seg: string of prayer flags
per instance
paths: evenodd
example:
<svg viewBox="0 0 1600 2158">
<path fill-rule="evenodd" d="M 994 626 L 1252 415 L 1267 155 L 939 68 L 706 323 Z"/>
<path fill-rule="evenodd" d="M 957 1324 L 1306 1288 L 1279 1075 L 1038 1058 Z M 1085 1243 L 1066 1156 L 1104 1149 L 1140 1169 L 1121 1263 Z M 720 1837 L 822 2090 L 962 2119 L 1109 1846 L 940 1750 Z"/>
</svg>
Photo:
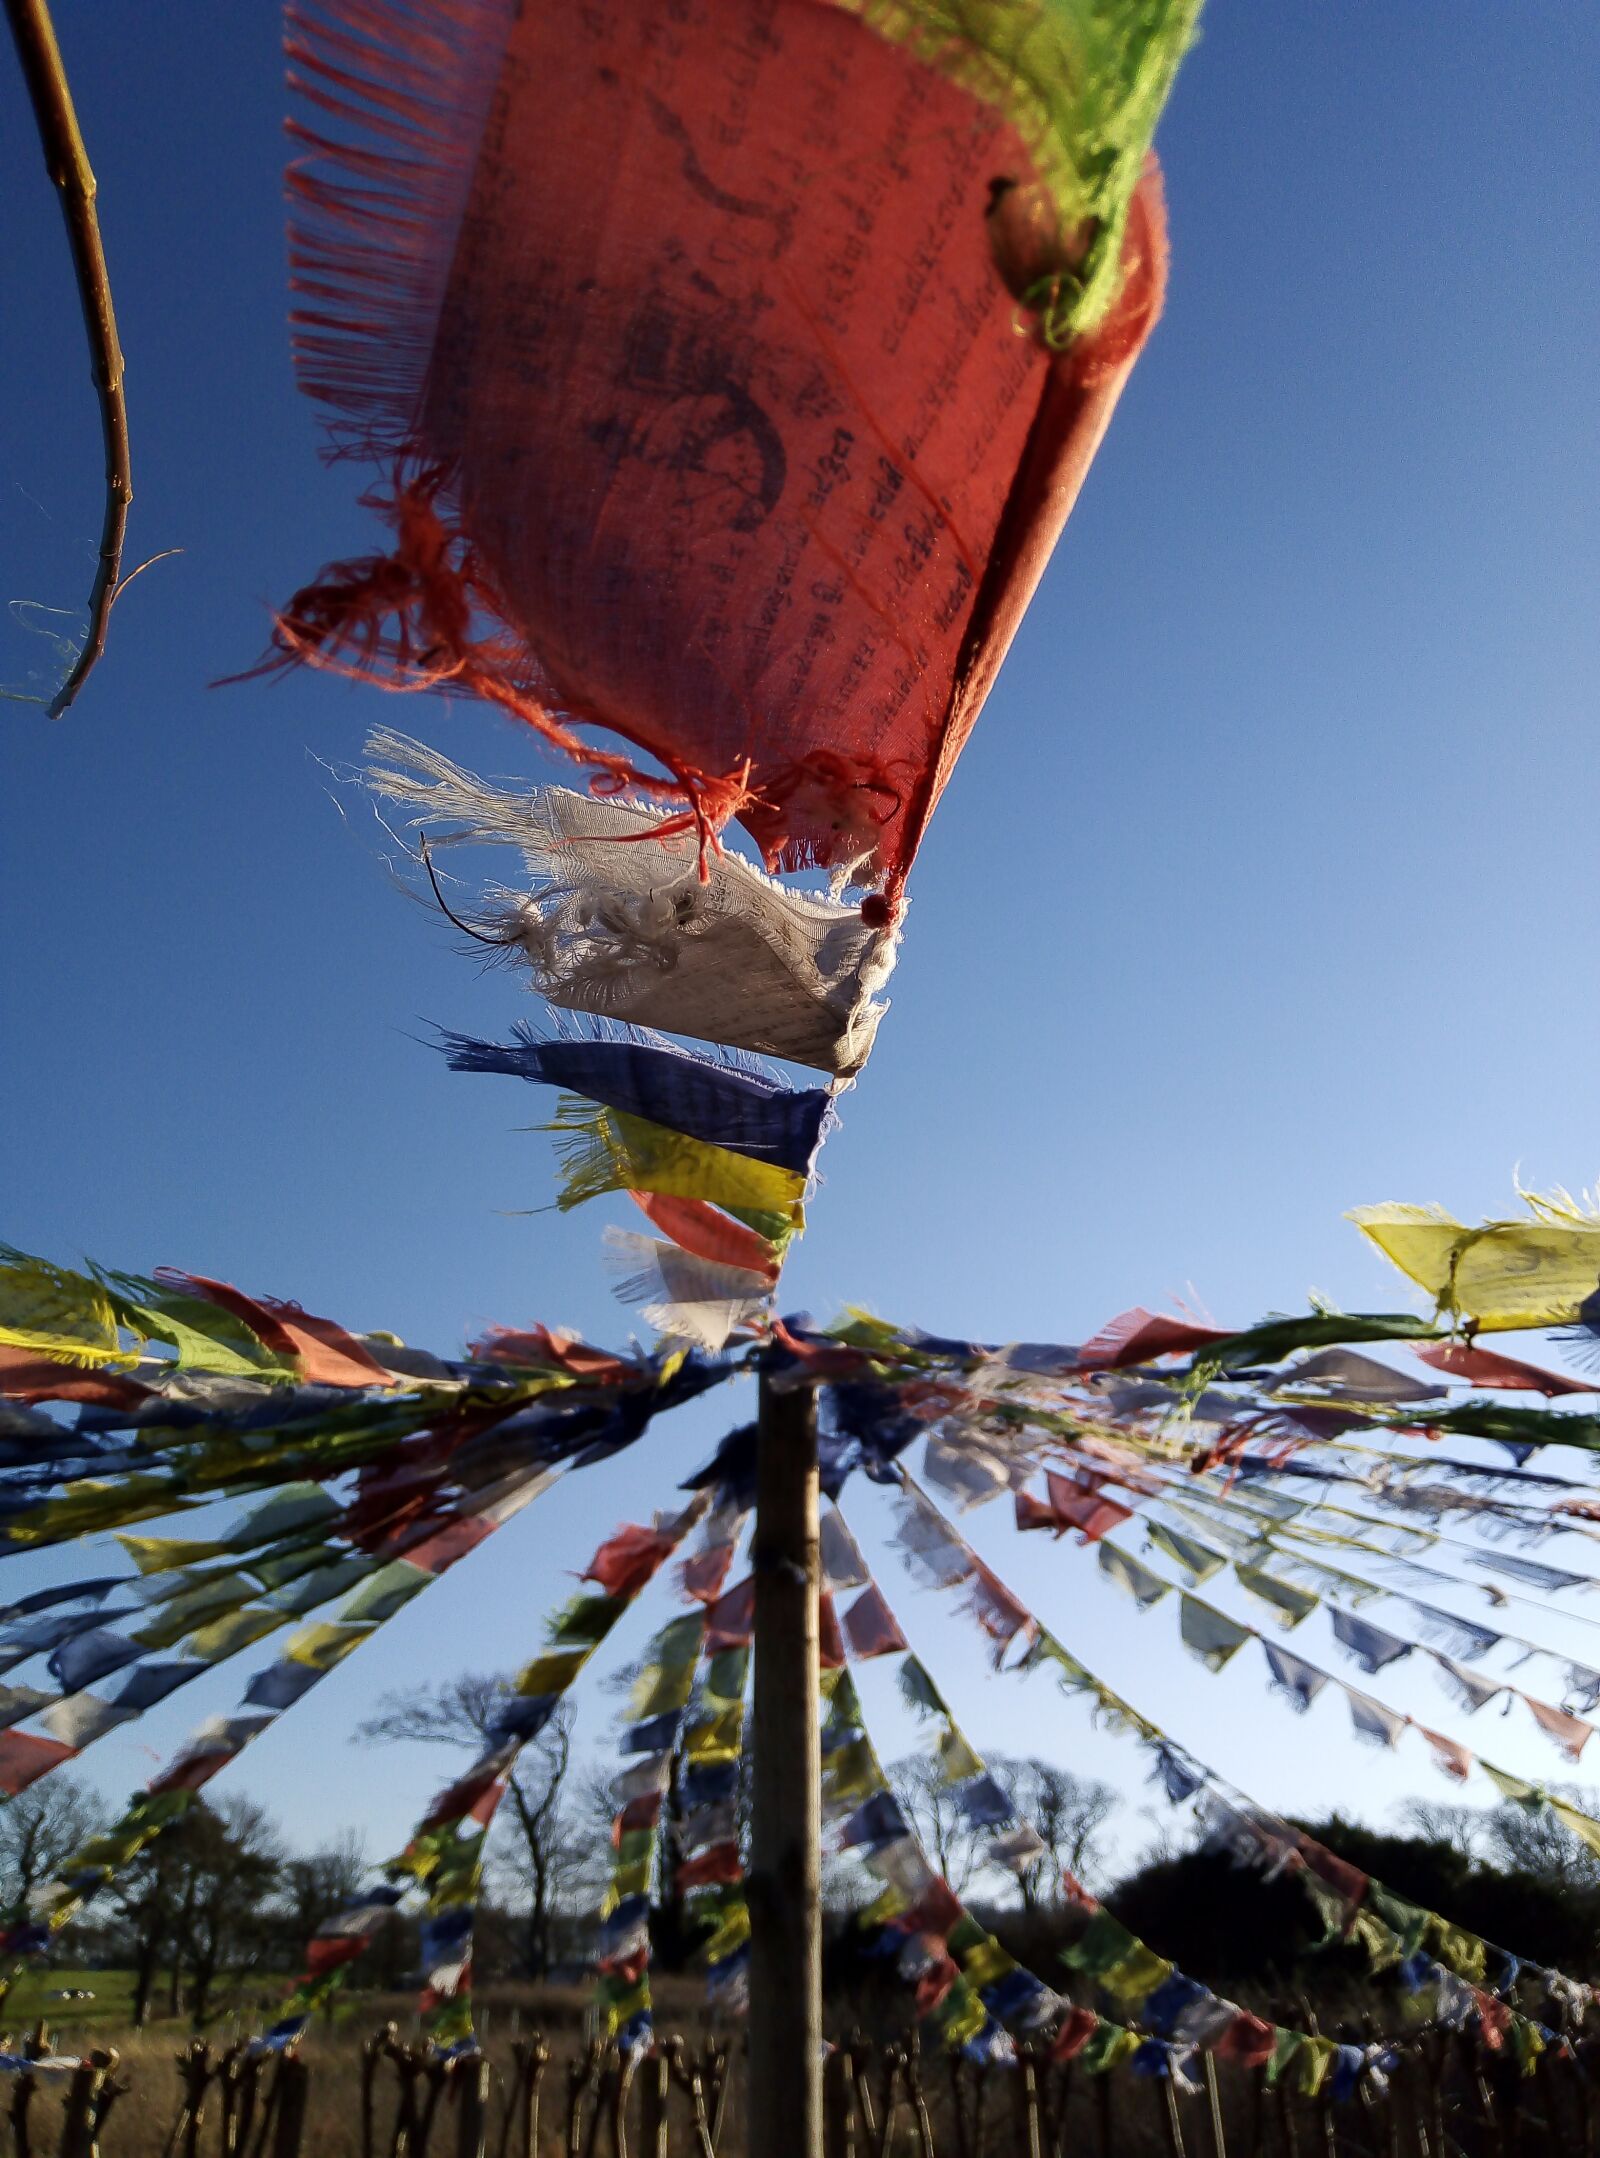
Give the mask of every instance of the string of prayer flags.
<svg viewBox="0 0 1600 2158">
<path fill-rule="evenodd" d="M 1330 1938 L 1353 1939 L 1365 1948 L 1378 1967 L 1400 1962 L 1406 1948 L 1365 1900 L 1386 1900 L 1396 1911 L 1403 1901 L 1309 1837 L 1231 1790 L 1217 1774 L 1181 1752 L 1166 1735 L 1113 1692 L 1036 1620 L 1029 1655 L 1010 1668 L 1023 1672 L 1047 1661 L 1067 1690 L 1088 1693 L 1112 1725 L 1133 1730 L 1156 1757 L 1157 1775 L 1177 1803 L 1195 1799 L 1210 1827 L 1213 1841 L 1237 1860 L 1268 1873 L 1292 1871 L 1332 1917 Z M 1460 2016 L 1477 2012 L 1477 1997 L 1469 1989 L 1484 1987 L 1487 1952 L 1484 1942 L 1433 1913 L 1408 1904 L 1428 1946 L 1417 1951 L 1413 1978 L 1446 1989 L 1462 1973 L 1470 1984 Z M 1496 1949 L 1510 1985 L 1520 1973 L 1536 1975 L 1554 1999 L 1571 1997 L 1574 1982 L 1557 1972 Z M 1543 1794 L 1495 1769 L 1487 1770 L 1502 1791 L 1536 1807 Z M 917 1493 L 924 1517 L 944 1521 L 930 1500 Z M 1285 1654 L 1276 1644 L 1262 1642 L 1270 1658 Z M 1595 1847 L 1600 1847 L 1600 1824 L 1589 1824 Z M 963 1541 L 948 1522 L 942 1524 L 951 1541 Z M 1152 1969 L 1162 1961 L 1156 1957 L 1139 1969 Z M 916 1490 L 901 1472 L 908 1494 Z M 1512 2014 L 1513 2026 L 1528 2019 Z"/>
<path fill-rule="evenodd" d="M 727 1572 L 744 1528 L 744 1511 L 725 1502 L 704 1520 L 700 1549 L 680 1569 L 679 1591 L 700 1607 L 687 1626 L 675 1620 L 645 1650 L 644 1669 L 653 1672 L 650 1717 L 642 1723 L 628 1714 L 619 1741 L 626 1765 L 611 1785 L 618 1809 L 612 1825 L 613 1863 L 600 1912 L 596 2004 L 603 2028 L 625 2055 L 639 2052 L 651 2042 L 653 2023 L 649 1978 L 650 1947 L 648 1913 L 660 1860 L 663 1809 L 671 1788 L 697 1661 L 705 1645 L 709 1612 L 699 1584 Z M 626 1541 L 632 1558 L 625 1578 L 643 1585 L 646 1550 L 654 1552 L 663 1539 L 660 1529 L 644 1534 L 626 1530 L 591 1561 L 588 1578 L 615 1577 L 615 1567 L 601 1564 L 606 1552 Z M 696 1761 L 696 1731 L 691 1723 L 685 1757 Z M 649 1572 L 667 1555 L 661 1550 Z"/>
<path fill-rule="evenodd" d="M 607 1634 L 691 1528 L 707 1514 L 709 1499 L 701 1495 L 679 1514 L 611 1537 L 585 1571 L 611 1572 L 605 1554 L 621 1546 L 654 1562 L 630 1566 L 618 1591 L 569 1603 L 552 1618 L 548 1631 L 554 1648 L 526 1666 L 491 1718 L 484 1752 L 473 1766 L 435 1799 L 404 1851 L 383 1869 L 389 1885 L 412 1883 L 425 1891 L 422 2004 L 433 2044 L 445 2050 L 472 2043 L 471 1940 L 487 1833 L 519 1752 L 546 1727 L 565 1693 Z M 368 1946 L 370 1896 L 354 1906 L 355 1930 L 341 1931 L 343 1914 L 325 1923 L 315 1940 L 340 1946 L 313 1948 L 305 1971 L 264 2043 L 278 2049 L 294 2041 L 342 1981 L 346 1969 Z"/>
<path fill-rule="evenodd" d="M 1147 2072 L 1169 2074 L 1196 2050 L 1265 2058 L 1277 2037 L 1273 2028 L 1176 1971 L 1090 1898 L 1084 1901 L 1089 1923 L 1063 1956 L 1067 1964 L 1093 1977 L 1154 2046 Z M 1037 1861 L 1047 1848 L 1031 1822 L 1017 1810 L 958 1728 L 921 1666 L 907 1655 L 908 1699 L 927 1706 L 939 1725 L 934 1752 L 970 1826 L 982 1833 L 989 1860 L 1020 1872 Z M 933 1985 L 947 1986 L 960 1975 L 997 2022 L 1034 2029 L 1060 2012 L 1061 2002 L 987 1938 L 968 1944 L 967 1921 L 956 1921 L 941 1954 L 923 1963 L 919 1976 L 919 2006 L 928 2003 Z M 902 1812 L 887 1790 L 879 1790 L 847 1816 L 837 1835 L 838 1846 L 882 1857 L 911 1833 Z M 1063 2057 L 1075 2056 L 1090 2035 L 1067 2011 Z M 877 1600 L 892 1625 L 894 1616 L 875 1584 Z"/>
</svg>

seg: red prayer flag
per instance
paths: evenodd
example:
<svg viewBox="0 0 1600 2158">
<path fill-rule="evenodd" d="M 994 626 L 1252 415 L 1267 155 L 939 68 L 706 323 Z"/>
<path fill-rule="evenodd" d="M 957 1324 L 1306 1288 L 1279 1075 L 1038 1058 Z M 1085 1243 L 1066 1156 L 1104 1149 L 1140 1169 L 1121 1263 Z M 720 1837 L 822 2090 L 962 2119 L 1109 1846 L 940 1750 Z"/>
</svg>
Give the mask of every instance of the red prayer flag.
<svg viewBox="0 0 1600 2158">
<path fill-rule="evenodd" d="M 702 1886 L 737 1883 L 743 1877 L 738 1843 L 733 1841 L 712 1846 L 682 1864 L 677 1870 L 676 1883 L 680 1891 Z"/>
<path fill-rule="evenodd" d="M 1413 1347 L 1412 1354 L 1430 1367 L 1473 1384 L 1504 1390 L 1535 1391 L 1549 1398 L 1597 1391 L 1588 1384 L 1482 1347 L 1461 1342 L 1437 1342 Z"/>
<path fill-rule="evenodd" d="M 715 1264 L 732 1266 L 757 1273 L 775 1284 L 780 1270 L 772 1244 L 758 1233 L 731 1219 L 707 1201 L 631 1190 L 629 1195 L 658 1229 L 689 1253 Z"/>
<path fill-rule="evenodd" d="M 1275 2050 L 1276 2032 L 1272 2026 L 1244 2009 L 1238 2009 L 1233 2022 L 1223 2030 L 1212 2049 L 1219 2058 L 1230 2060 L 1246 2067 L 1260 2067 L 1270 2060 Z"/>
<path fill-rule="evenodd" d="M 678 1572 L 678 1582 L 685 1597 L 709 1605 L 714 1604 L 721 1595 L 735 1554 L 734 1542 L 726 1542 L 697 1553 L 683 1563 Z"/>
<path fill-rule="evenodd" d="M 942 1952 L 923 1968 L 917 1979 L 914 1995 L 914 2013 L 920 2019 L 932 2014 L 946 1997 L 960 1975 L 959 1968 L 951 1957 Z"/>
<path fill-rule="evenodd" d="M 725 1650 L 748 1646 L 752 1638 L 754 1609 L 754 1579 L 748 1576 L 716 1601 L 708 1611 L 704 1650 L 708 1656 Z"/>
<path fill-rule="evenodd" d="M 625 1524 L 596 1551 L 580 1579 L 597 1582 L 607 1596 L 631 1597 L 647 1583 L 676 1546 L 673 1536 L 638 1524 Z"/>
<path fill-rule="evenodd" d="M 237 1749 L 230 1747 L 185 1755 L 151 1782 L 147 1789 L 154 1796 L 177 1790 L 197 1791 L 237 1756 Z"/>
<path fill-rule="evenodd" d="M 620 1845 L 621 1837 L 638 1830 L 655 1828 L 660 1817 L 663 1795 L 659 1790 L 644 1793 L 628 1802 L 619 1812 L 613 1821 L 612 1838 L 614 1845 Z"/>
<path fill-rule="evenodd" d="M 605 1383 L 620 1380 L 629 1367 L 613 1353 L 593 1347 L 579 1337 L 561 1330 L 537 1325 L 526 1329 L 494 1328 L 468 1344 L 468 1355 L 481 1361 L 531 1364 L 565 1371 L 574 1376 Z"/>
<path fill-rule="evenodd" d="M 1476 1758 L 1472 1751 L 1457 1741 L 1419 1725 L 1414 1726 L 1433 1750 L 1437 1764 L 1443 1771 L 1459 1781 L 1466 1781 Z"/>
<path fill-rule="evenodd" d="M 329 0 L 292 20 L 291 63 L 319 128 L 296 130 L 313 155 L 290 174 L 301 386 L 348 416 L 345 444 L 394 476 L 382 507 L 392 551 L 327 569 L 283 610 L 277 649 L 409 687 L 436 685 L 493 700 L 591 768 L 604 792 L 642 784 L 707 835 L 737 815 L 775 867 L 858 865 L 858 881 L 883 885 L 870 919 L 892 919 L 908 868 L 1162 303 L 1166 253 L 1159 184 L 1148 171 L 1126 222 L 1122 289 L 1100 325 L 1053 355 L 1023 328 L 1008 277 L 1006 204 L 1035 200 L 1035 167 L 1011 121 L 945 70 L 844 7 L 633 0 L 627 8 L 507 7 L 502 0 Z M 621 736 L 656 762 L 644 768 L 578 730 Z"/>
<path fill-rule="evenodd" d="M 1141 1307 L 1135 1307 L 1111 1320 L 1079 1352 L 1079 1368 L 1113 1370 L 1152 1361 L 1168 1354 L 1185 1353 L 1231 1336 L 1231 1330 L 1205 1327 L 1170 1316 L 1153 1314 Z"/>
<path fill-rule="evenodd" d="M 364 1953 L 367 1943 L 365 1937 L 316 1936 L 307 1944 L 304 1980 L 314 1980 L 332 1969 L 354 1960 Z"/>
<path fill-rule="evenodd" d="M 909 1645 L 876 1583 L 870 1583 L 843 1613 L 843 1629 L 852 1655 L 860 1661 L 905 1650 Z"/>
<path fill-rule="evenodd" d="M 845 1646 L 831 1593 L 825 1590 L 819 1594 L 819 1668 L 823 1670 L 840 1669 L 846 1662 Z"/>
<path fill-rule="evenodd" d="M 1073 2060 L 1083 2049 L 1093 2035 L 1099 2020 L 1094 2011 L 1083 2007 L 1072 2006 L 1068 2008 L 1050 2046 L 1050 2056 L 1053 2061 L 1066 2062 Z"/>
<path fill-rule="evenodd" d="M 133 1408 L 148 1397 L 149 1389 L 118 1373 L 72 1366 L 9 1344 L 0 1344 L 0 1395 L 22 1402 L 69 1400 L 120 1409 Z"/>
<path fill-rule="evenodd" d="M 168 1268 L 157 1269 L 156 1280 L 187 1293 L 193 1293 L 229 1312 L 249 1329 L 270 1353 L 294 1362 L 306 1383 L 342 1388 L 393 1387 L 401 1382 L 374 1359 L 370 1352 L 334 1322 L 313 1317 L 291 1303 L 257 1301 L 230 1284 Z"/>
<path fill-rule="evenodd" d="M 1059 1528 L 1074 1527 L 1081 1531 L 1085 1543 L 1096 1542 L 1113 1528 L 1133 1518 L 1132 1509 L 1095 1491 L 1088 1490 L 1053 1471 L 1047 1471 L 1046 1479 L 1051 1508 Z"/>
<path fill-rule="evenodd" d="M 963 1915 L 963 1906 L 945 1881 L 939 1879 L 931 1883 L 911 1908 L 902 1915 L 899 1923 L 909 1933 L 927 1933 L 944 1939 Z"/>
<path fill-rule="evenodd" d="M 79 1750 L 54 1740 L 10 1730 L 0 1731 L 0 1792 L 9 1797 L 16 1796 L 63 1761 L 74 1757 Z"/>
</svg>

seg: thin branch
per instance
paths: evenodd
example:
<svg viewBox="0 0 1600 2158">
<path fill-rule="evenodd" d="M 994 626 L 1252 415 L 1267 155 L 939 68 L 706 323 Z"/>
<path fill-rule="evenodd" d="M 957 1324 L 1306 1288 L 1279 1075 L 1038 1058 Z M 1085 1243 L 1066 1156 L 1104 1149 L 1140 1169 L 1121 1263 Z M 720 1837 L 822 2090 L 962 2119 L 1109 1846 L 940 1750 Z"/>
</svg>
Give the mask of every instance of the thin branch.
<svg viewBox="0 0 1600 2158">
<path fill-rule="evenodd" d="M 106 497 L 97 568 L 89 600 L 89 627 L 85 642 L 49 709 L 52 719 L 63 716 L 104 650 L 110 609 L 117 589 L 132 488 L 123 363 L 95 203 L 97 187 L 84 145 L 46 0 L 6 0 L 6 10 L 38 128 L 47 169 L 61 200 L 91 355 L 91 376 L 98 396 L 106 464 Z"/>
</svg>

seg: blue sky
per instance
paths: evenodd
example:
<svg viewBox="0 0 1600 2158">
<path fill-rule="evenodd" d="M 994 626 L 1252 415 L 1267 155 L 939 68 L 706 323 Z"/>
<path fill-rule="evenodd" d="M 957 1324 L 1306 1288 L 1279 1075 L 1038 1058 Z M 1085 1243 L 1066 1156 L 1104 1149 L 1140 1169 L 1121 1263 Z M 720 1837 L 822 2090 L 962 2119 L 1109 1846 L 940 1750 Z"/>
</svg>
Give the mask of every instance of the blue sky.
<svg viewBox="0 0 1600 2158">
<path fill-rule="evenodd" d="M 826 1314 L 844 1301 L 972 1337 L 1077 1339 L 1126 1304 L 1182 1297 L 1236 1323 L 1323 1291 L 1355 1308 L 1404 1303 L 1403 1288 L 1340 1216 L 1369 1199 L 1440 1199 L 1467 1216 L 1505 1207 L 1512 1182 L 1590 1182 L 1600 1024 L 1585 955 L 1596 910 L 1594 852 L 1600 203 L 1594 184 L 1600 17 L 1577 0 L 1332 10 L 1311 0 L 1216 0 L 1161 131 L 1175 250 L 1170 299 L 1044 586 L 919 858 L 892 1013 L 835 1138 L 784 1300 Z M 318 465 L 318 418 L 289 375 L 282 224 L 282 70 L 275 8 L 61 0 L 58 21 L 95 167 L 126 355 L 137 490 L 128 559 L 179 546 L 125 595 L 100 672 L 65 722 L 5 706 L 1 1187 L 10 1239 L 61 1258 L 185 1265 L 442 1348 L 485 1320 L 562 1322 L 609 1341 L 628 1331 L 600 1263 L 601 1208 L 557 1218 L 533 1091 L 450 1074 L 415 1038 L 429 1020 L 491 1036 L 536 1008 L 508 974 L 480 974 L 385 881 L 369 832 L 333 806 L 323 762 L 352 759 L 373 720 L 409 725 L 480 769 L 534 772 L 532 744 L 500 720 L 394 701 L 317 677 L 208 689 L 260 652 L 268 611 L 326 560 L 370 543 L 352 474 Z M 348 1724 L 384 1688 L 519 1659 L 586 1551 L 698 1461 L 729 1405 L 714 1400 L 543 1502 L 352 1661 L 234 1773 L 307 1838 L 361 1822 L 376 1853 L 397 1842 L 436 1779 L 427 1759 L 348 1748 Z M 97 434 L 62 237 L 8 59 L 1 59 L 0 599 L 76 608 L 87 588 L 99 515 Z M 982 1521 L 988 1551 L 1107 1675 L 1267 1801 L 1381 1810 L 1408 1791 L 1444 1792 L 1423 1760 L 1356 1751 L 1326 1704 L 1299 1726 L 1264 1696 L 1257 1664 L 1215 1680 L 1182 1657 L 1163 1612 L 1133 1624 L 1077 1556 Z M 980 1746 L 1045 1749 L 1127 1786 L 1129 1844 L 1143 1840 L 1139 1761 L 1033 1691 L 991 1684 L 962 1634 L 909 1590 L 899 1598 Z M 126 1788 L 228 1685 L 103 1747 L 108 1785 Z M 0 682 L 23 684 L 41 648 L 16 620 L 0 623 Z M 1506 1725 L 1509 1765 L 1550 1767 Z"/>
</svg>

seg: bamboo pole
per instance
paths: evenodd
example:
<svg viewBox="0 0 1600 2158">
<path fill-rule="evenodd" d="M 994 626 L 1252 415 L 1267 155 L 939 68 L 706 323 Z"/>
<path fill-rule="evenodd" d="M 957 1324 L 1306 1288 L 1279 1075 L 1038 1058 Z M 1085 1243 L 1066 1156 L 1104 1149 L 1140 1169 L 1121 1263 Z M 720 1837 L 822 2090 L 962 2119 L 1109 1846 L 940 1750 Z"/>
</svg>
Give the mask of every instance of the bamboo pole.
<svg viewBox="0 0 1600 2158">
<path fill-rule="evenodd" d="M 749 2149 L 763 2158 L 820 2158 L 822 2147 L 821 2001 L 818 1462 L 815 1394 L 809 1386 L 780 1392 L 764 1374 L 760 1394 L 754 1546 L 754 1634 L 752 1844 L 747 1890 L 752 1925 L 749 2024 Z"/>
<path fill-rule="evenodd" d="M 88 633 L 68 675 L 49 707 L 52 720 L 64 714 L 104 650 L 109 613 L 118 589 L 132 483 L 122 357 L 96 207 L 97 184 L 83 140 L 46 0 L 6 0 L 6 11 L 35 116 L 49 177 L 57 189 L 65 221 L 91 355 L 91 375 L 99 405 L 105 461 L 105 503 L 96 571 L 88 606 Z"/>
</svg>

